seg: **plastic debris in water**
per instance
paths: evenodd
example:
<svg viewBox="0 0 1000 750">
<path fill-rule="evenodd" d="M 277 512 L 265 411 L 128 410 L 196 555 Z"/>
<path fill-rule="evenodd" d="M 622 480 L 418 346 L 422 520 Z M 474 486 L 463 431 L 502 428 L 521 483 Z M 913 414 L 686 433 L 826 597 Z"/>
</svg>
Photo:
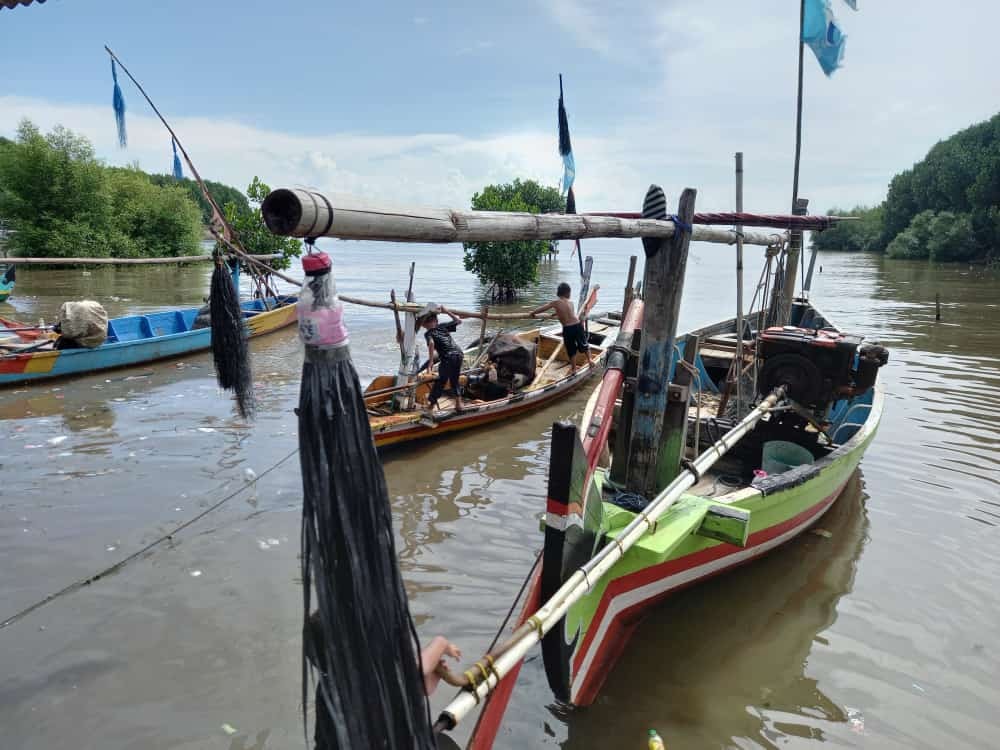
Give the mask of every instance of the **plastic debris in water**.
<svg viewBox="0 0 1000 750">
<path fill-rule="evenodd" d="M 63 435 L 55 437 L 48 440 L 47 443 L 52 446 L 56 446 L 67 440 L 68 436 Z"/>
<path fill-rule="evenodd" d="M 257 477 L 256 473 L 249 467 L 244 470 L 244 478 L 247 483 L 252 483 L 256 481 Z"/>
<path fill-rule="evenodd" d="M 858 709 L 849 707 L 845 707 L 847 714 L 848 723 L 852 731 L 858 734 L 865 734 L 865 723 L 863 713 Z"/>
<path fill-rule="evenodd" d="M 231 725 L 227 723 L 222 723 L 221 728 L 227 735 L 231 736 L 237 734 L 237 729 Z"/>
<path fill-rule="evenodd" d="M 192 570 L 189 574 L 193 577 L 197 577 L 201 576 L 202 572 L 203 571 L 197 570 Z"/>
</svg>

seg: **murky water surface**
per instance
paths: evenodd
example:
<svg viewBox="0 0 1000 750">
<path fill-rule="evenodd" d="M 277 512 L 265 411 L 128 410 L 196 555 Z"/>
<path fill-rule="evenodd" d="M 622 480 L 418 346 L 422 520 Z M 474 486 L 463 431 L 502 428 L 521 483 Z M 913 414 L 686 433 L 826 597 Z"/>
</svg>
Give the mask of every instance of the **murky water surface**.
<svg viewBox="0 0 1000 750">
<path fill-rule="evenodd" d="M 641 748 L 646 728 L 657 727 L 671 748 L 848 746 L 889 748 L 1000 747 L 1000 595 L 1000 276 L 985 270 L 890 262 L 874 257 L 825 255 L 813 298 L 843 328 L 877 337 L 892 349 L 883 375 L 888 397 L 882 429 L 849 489 L 820 524 L 832 537 L 808 534 L 765 559 L 672 598 L 640 627 L 596 706 L 568 714 L 552 705 L 538 659 L 527 664 L 498 744 L 502 747 Z M 0 620 L 138 550 L 244 486 L 248 469 L 260 478 L 213 513 L 118 571 L 39 609 L 0 633 L 0 748 L 83 749 L 302 748 L 299 697 L 300 596 L 297 559 L 300 490 L 294 414 L 302 352 L 293 330 L 253 342 L 260 415 L 251 427 L 238 420 L 216 388 L 208 355 L 41 386 L 0 391 Z M 385 460 L 405 576 L 422 637 L 445 633 L 472 655 L 486 647 L 542 542 L 536 515 L 543 509 L 549 425 L 582 411 L 585 392 L 532 416 L 391 453 Z M 52 320 L 62 300 L 87 297 L 103 301 L 111 315 L 199 304 L 208 289 L 208 268 L 19 272 L 17 294 L 0 314 Z M 481 303 L 481 289 L 462 269 L 459 248 L 330 243 L 342 292 L 381 299 L 405 287 L 409 259 L 417 260 L 417 296 L 467 308 Z M 689 266 L 682 323 L 685 328 L 733 314 L 735 285 L 731 248 L 696 245 Z M 394 368 L 397 358 L 388 312 L 349 308 L 352 349 L 363 380 Z M 619 306 L 628 255 L 639 250 L 638 242 L 589 242 L 603 291 L 601 309 Z M 524 302 L 541 301 L 563 276 L 576 281 L 576 262 L 565 249 Z M 936 324 L 932 299 L 941 293 L 944 320 Z M 746 273 L 751 290 L 761 263 L 754 261 Z M 467 324 L 462 341 L 479 333 Z"/>
</svg>

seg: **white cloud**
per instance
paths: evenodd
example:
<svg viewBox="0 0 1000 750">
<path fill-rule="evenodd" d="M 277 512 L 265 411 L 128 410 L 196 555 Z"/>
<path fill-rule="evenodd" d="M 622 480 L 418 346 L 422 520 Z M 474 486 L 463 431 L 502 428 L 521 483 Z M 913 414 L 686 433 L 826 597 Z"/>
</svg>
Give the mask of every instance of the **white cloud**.
<svg viewBox="0 0 1000 750">
<path fill-rule="evenodd" d="M 765 212 L 784 212 L 790 203 L 795 98 L 795 13 L 777 5 L 724 0 L 709 4 L 696 0 L 601 5 L 591 0 L 556 0 L 549 11 L 581 47 L 600 57 L 617 86 L 593 86 L 573 74 L 570 118 L 577 169 L 576 191 L 580 210 L 638 208 L 650 182 L 660 182 L 673 200 L 684 186 L 698 187 L 701 210 L 726 210 L 733 206 L 733 152 L 745 152 L 747 209 Z M 1000 84 L 995 76 L 1000 56 L 989 35 L 1000 23 L 1000 7 L 983 0 L 970 0 L 970 14 L 940 14 L 937 0 L 910 0 L 902 26 L 898 9 L 871 3 L 857 13 L 838 10 L 849 37 L 845 68 L 826 80 L 807 50 L 802 194 L 810 198 L 812 211 L 881 200 L 892 175 L 918 161 L 935 142 L 996 112 Z M 553 131 L 496 124 L 492 134 L 426 133 L 415 123 L 404 135 L 370 135 L 346 132 L 302 136 L 261 129 L 248 122 L 182 117 L 173 123 L 204 175 L 244 188 L 255 174 L 272 186 L 299 185 L 393 202 L 462 206 L 485 184 L 524 176 L 555 185 L 562 173 Z M 30 117 L 46 130 L 59 122 L 92 138 L 99 154 L 115 164 L 138 160 L 145 169 L 170 171 L 170 137 L 139 107 L 129 113 L 130 150 L 116 149 L 111 107 L 55 104 L 44 100 L 0 96 L 0 134 L 11 135 L 20 116 Z M 621 56 L 642 58 L 641 75 Z"/>
</svg>

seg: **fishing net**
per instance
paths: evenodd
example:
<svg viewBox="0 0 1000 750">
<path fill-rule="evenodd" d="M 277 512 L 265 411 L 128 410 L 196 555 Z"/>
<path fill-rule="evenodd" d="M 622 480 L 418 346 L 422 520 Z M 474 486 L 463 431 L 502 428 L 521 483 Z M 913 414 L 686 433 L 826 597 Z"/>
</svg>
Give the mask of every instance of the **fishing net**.
<svg viewBox="0 0 1000 750">
<path fill-rule="evenodd" d="M 325 285 L 322 268 L 317 276 L 308 277 L 304 296 L 312 299 L 299 309 L 300 331 L 307 342 L 321 338 L 335 329 L 342 343 L 332 346 L 306 346 L 297 419 L 303 484 L 303 511 L 301 533 L 304 625 L 302 686 L 304 712 L 308 699 L 310 673 L 316 683 L 316 749 L 323 750 L 355 748 L 411 748 L 423 750 L 435 747 L 419 661 L 419 647 L 397 561 L 387 486 L 370 430 L 361 387 L 346 344 L 346 330 L 322 325 L 321 309 L 325 304 L 335 311 L 340 304 L 331 281 L 326 292 L 318 288 Z"/>
<path fill-rule="evenodd" d="M 237 291 L 230 274 L 223 264 L 217 262 L 211 280 L 209 304 L 212 351 L 218 383 L 221 388 L 233 391 L 239 413 L 245 419 L 251 418 L 254 410 L 254 400 L 252 374 L 249 356 L 249 348 Z"/>
</svg>

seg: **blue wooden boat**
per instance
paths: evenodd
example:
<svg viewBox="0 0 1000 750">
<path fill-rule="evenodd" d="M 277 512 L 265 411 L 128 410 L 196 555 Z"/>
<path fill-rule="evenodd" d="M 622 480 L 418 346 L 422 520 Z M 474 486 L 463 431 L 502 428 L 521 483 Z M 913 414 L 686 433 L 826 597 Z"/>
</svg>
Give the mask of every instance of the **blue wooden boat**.
<svg viewBox="0 0 1000 750">
<path fill-rule="evenodd" d="M 8 339 L 4 350 L 0 350 L 0 387 L 27 382 L 92 373 L 103 370 L 137 365 L 156 360 L 181 356 L 211 348 L 211 331 L 209 327 L 194 328 L 198 307 L 109 319 L 108 324 L 108 337 L 105 343 L 93 349 L 71 349 L 55 350 L 51 348 L 51 338 L 47 336 L 12 348 L 10 342 L 16 338 Z M 248 338 L 272 332 L 296 322 L 296 295 L 241 302 Z M 4 335 L 4 328 L 0 327 L 0 338 Z"/>
</svg>

